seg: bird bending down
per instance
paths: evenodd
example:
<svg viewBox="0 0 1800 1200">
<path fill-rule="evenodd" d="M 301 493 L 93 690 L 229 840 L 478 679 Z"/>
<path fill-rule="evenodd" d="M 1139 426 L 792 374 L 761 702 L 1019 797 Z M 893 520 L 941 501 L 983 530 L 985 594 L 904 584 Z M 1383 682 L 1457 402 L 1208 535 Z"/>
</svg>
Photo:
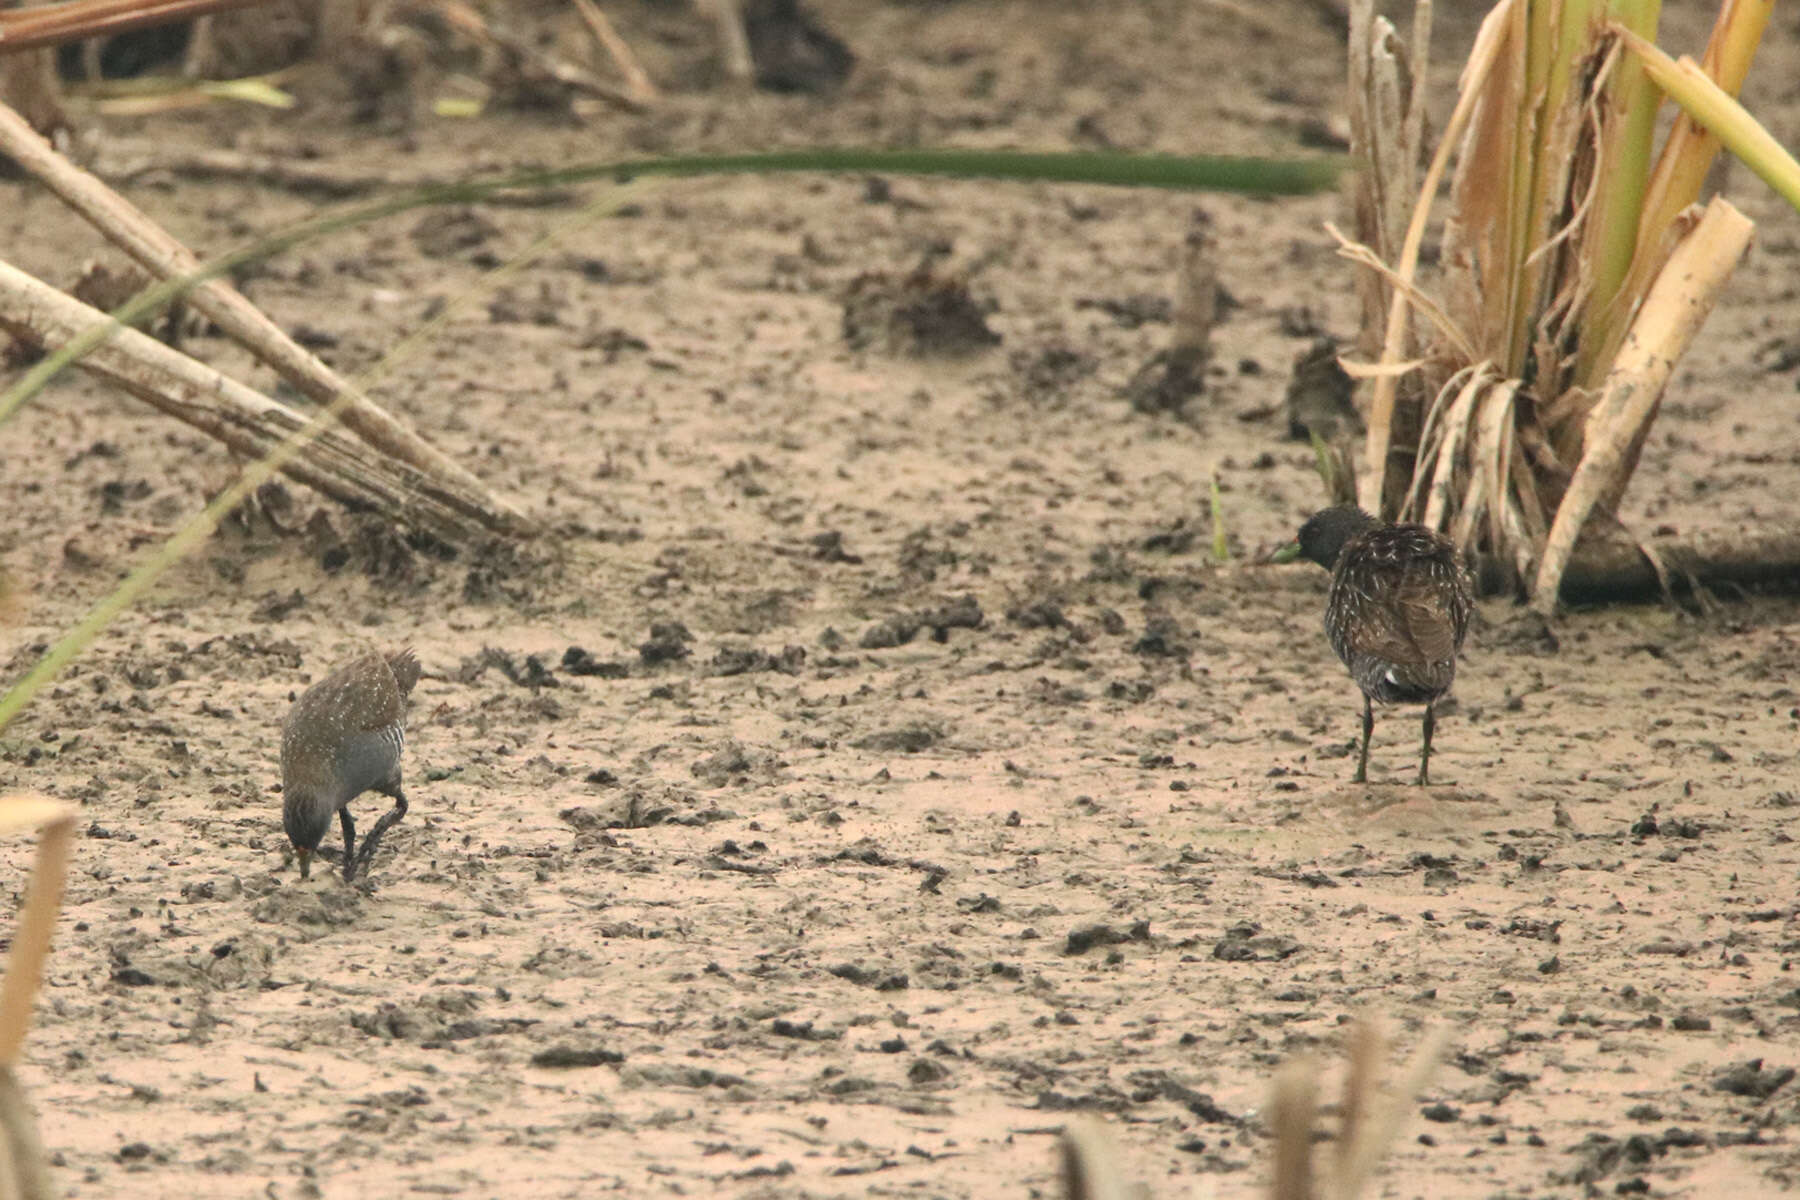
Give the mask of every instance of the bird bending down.
<svg viewBox="0 0 1800 1200">
<path fill-rule="evenodd" d="M 1454 544 L 1433 530 L 1417 524 L 1386 524 L 1353 506 L 1345 505 L 1316 512 L 1300 529 L 1297 541 L 1275 555 L 1278 562 L 1303 557 L 1332 571 L 1324 623 L 1328 639 L 1364 695 L 1363 736 L 1354 782 L 1365 783 L 1375 703 L 1424 704 L 1418 784 L 1427 785 L 1435 704 L 1451 687 L 1473 604 L 1469 579 Z"/>
<path fill-rule="evenodd" d="M 339 817 L 344 843 L 344 879 L 350 882 L 359 868 L 366 871 L 381 836 L 408 811 L 399 771 L 404 740 L 404 704 L 420 676 L 420 666 L 411 647 L 387 654 L 366 652 L 303 692 L 284 721 L 281 749 L 284 828 L 298 856 L 302 879 L 310 877 L 310 860 L 328 829 L 333 812 Z M 370 789 L 391 797 L 396 803 L 367 833 L 358 856 L 349 802 Z"/>
</svg>

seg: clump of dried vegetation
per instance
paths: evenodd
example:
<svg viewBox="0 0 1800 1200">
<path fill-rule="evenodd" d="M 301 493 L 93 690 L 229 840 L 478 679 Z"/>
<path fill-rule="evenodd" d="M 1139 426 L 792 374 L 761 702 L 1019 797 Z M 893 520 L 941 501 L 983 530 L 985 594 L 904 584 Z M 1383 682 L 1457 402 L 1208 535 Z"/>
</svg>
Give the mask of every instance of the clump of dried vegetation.
<svg viewBox="0 0 1800 1200">
<path fill-rule="evenodd" d="M 1382 1159 L 1393 1146 L 1415 1097 L 1426 1088 L 1449 1039 L 1441 1027 L 1427 1030 L 1391 1091 L 1384 1091 L 1380 1078 L 1390 1045 L 1379 1021 L 1365 1014 L 1349 1026 L 1345 1068 L 1335 1130 L 1327 1130 L 1321 1120 L 1322 1065 L 1314 1055 L 1299 1055 L 1282 1066 L 1273 1080 L 1266 1121 L 1273 1139 L 1269 1194 L 1273 1200 L 1354 1200 L 1366 1192 Z M 1057 1146 L 1066 1200 L 1147 1200 L 1149 1190 L 1132 1182 L 1102 1121 L 1079 1117 L 1066 1125 Z M 1330 1148 L 1321 1165 L 1315 1144 L 1322 1141 Z"/>
<path fill-rule="evenodd" d="M 1722 142 L 1799 207 L 1800 168 L 1735 102 L 1772 9 L 1771 0 L 1724 0 L 1701 63 L 1673 61 L 1655 47 L 1657 0 L 1501 0 L 1485 19 L 1463 72 L 1459 98 L 1421 182 L 1414 184 L 1424 126 L 1422 97 L 1430 3 L 1420 0 L 1410 51 L 1368 0 L 1355 0 L 1351 23 L 1353 132 L 1366 169 L 1359 184 L 1356 240 L 1343 248 L 1362 268 L 1363 351 L 1380 362 L 1359 368 L 1371 381 L 1360 496 L 1369 510 L 1442 529 L 1550 615 L 1576 556 L 1626 540 L 1614 517 L 1674 370 L 1751 242 L 1752 222 L 1721 196 L 1700 204 L 1705 179 Z M 1442 234 L 1441 269 L 1427 286 L 1417 273 L 1429 213 L 1452 155 L 1457 159 Z M 1657 111 L 1667 96 L 1683 107 L 1658 149 Z M 1644 562 L 1667 587 L 1667 549 L 1639 546 Z"/>
</svg>

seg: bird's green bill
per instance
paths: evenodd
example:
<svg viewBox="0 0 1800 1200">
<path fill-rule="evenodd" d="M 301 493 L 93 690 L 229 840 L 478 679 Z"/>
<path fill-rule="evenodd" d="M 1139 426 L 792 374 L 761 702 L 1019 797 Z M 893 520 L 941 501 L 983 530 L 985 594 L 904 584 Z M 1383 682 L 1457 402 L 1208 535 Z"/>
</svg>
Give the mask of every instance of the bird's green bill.
<svg viewBox="0 0 1800 1200">
<path fill-rule="evenodd" d="M 1274 563 L 1290 563 L 1298 560 L 1302 552 L 1300 543 L 1296 540 L 1281 547 L 1271 555 L 1270 561 Z"/>
</svg>

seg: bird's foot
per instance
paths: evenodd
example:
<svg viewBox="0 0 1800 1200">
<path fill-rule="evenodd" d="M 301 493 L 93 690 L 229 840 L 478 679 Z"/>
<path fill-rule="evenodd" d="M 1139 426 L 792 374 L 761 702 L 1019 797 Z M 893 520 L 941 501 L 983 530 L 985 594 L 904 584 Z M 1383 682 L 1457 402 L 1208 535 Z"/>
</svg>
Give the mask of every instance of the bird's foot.
<svg viewBox="0 0 1800 1200">
<path fill-rule="evenodd" d="M 357 855 L 352 864 L 346 864 L 346 882 L 358 876 L 366 880 L 377 847 L 386 831 L 403 817 L 406 811 L 404 805 L 397 804 L 395 808 L 384 814 L 364 838 Z"/>
</svg>

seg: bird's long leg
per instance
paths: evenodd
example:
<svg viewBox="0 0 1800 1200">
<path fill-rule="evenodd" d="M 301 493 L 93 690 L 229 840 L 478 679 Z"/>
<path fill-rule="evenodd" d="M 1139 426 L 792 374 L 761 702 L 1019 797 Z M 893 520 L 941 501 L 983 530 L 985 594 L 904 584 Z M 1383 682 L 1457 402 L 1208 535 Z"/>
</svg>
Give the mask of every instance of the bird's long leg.
<svg viewBox="0 0 1800 1200">
<path fill-rule="evenodd" d="M 344 872 L 346 881 L 350 879 L 351 867 L 355 857 L 355 833 L 353 821 L 346 805 L 338 810 L 344 846 L 343 851 Z"/>
<path fill-rule="evenodd" d="M 1432 736 L 1435 724 L 1434 703 L 1428 703 L 1425 708 L 1422 727 L 1423 735 L 1420 763 L 1417 782 L 1421 787 L 1428 784 L 1428 766 Z"/>
<path fill-rule="evenodd" d="M 365 836 L 360 854 L 355 865 L 365 872 L 371 861 L 379 840 L 388 829 L 404 817 L 408 809 L 408 804 L 402 789 L 396 786 L 392 793 L 396 803 L 393 808 L 382 816 Z"/>
<path fill-rule="evenodd" d="M 1365 693 L 1362 742 L 1358 766 L 1352 782 L 1357 783 L 1365 783 L 1370 744 L 1373 726 L 1372 702 Z"/>
</svg>

